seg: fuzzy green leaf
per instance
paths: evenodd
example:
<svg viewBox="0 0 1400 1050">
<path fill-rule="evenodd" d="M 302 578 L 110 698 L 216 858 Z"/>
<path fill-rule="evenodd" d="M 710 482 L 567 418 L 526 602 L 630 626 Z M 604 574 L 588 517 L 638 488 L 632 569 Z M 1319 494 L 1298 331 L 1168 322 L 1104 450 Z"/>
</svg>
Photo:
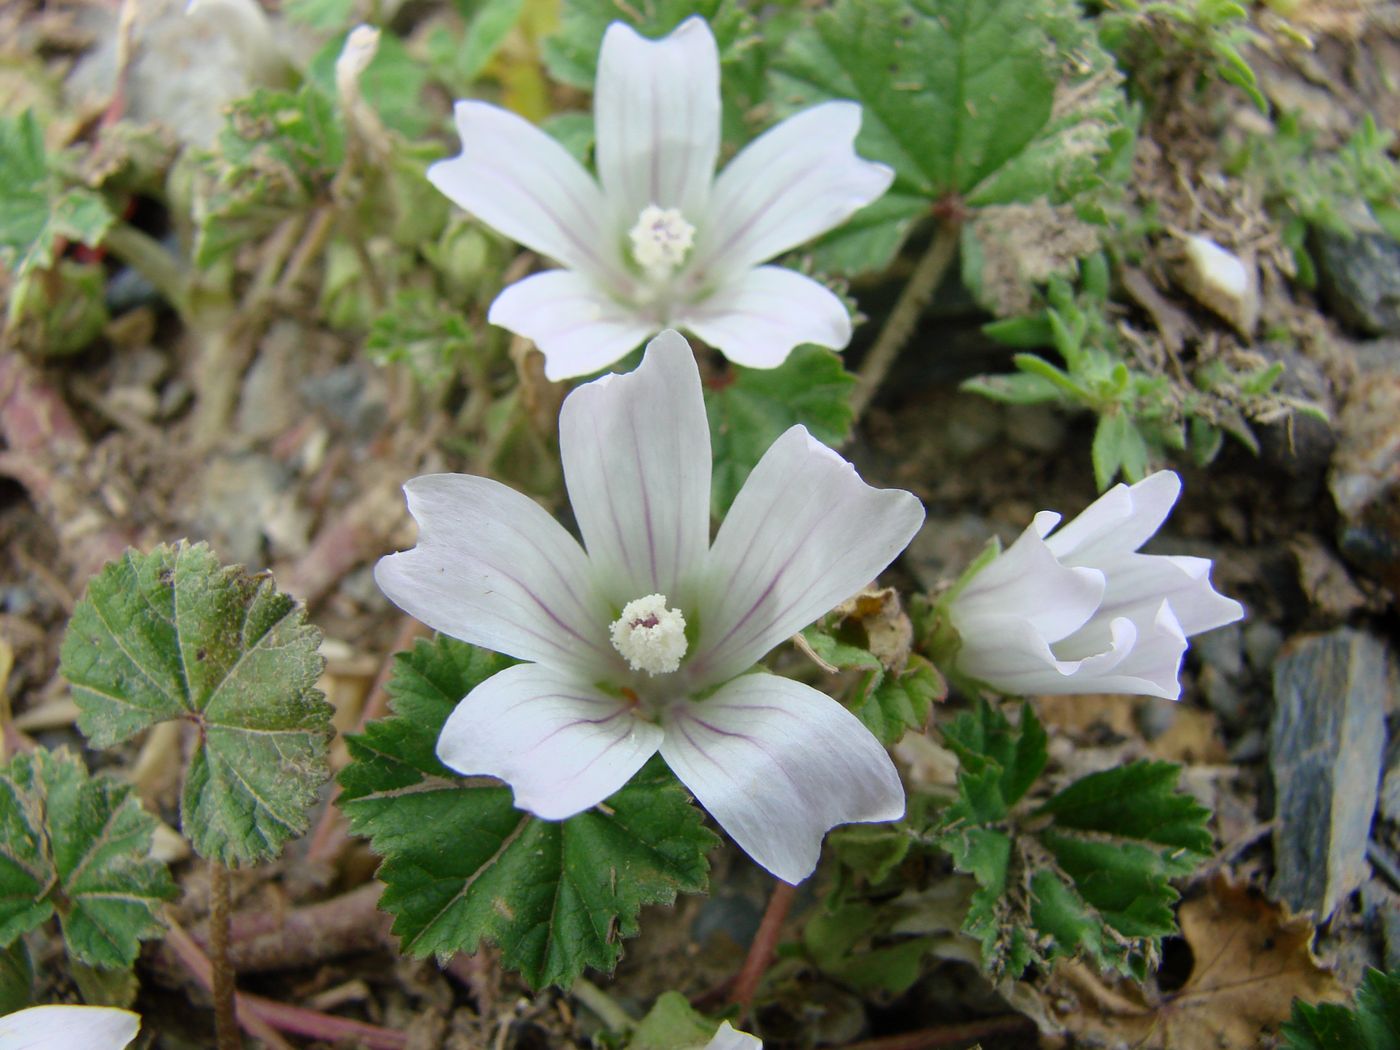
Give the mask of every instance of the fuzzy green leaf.
<svg viewBox="0 0 1400 1050">
<path fill-rule="evenodd" d="M 65 188 L 53 170 L 44 143 L 42 130 L 31 111 L 17 118 L 0 116 L 0 261 L 19 279 L 35 269 L 46 269 L 53 264 L 59 240 L 76 241 L 93 247 L 99 244 L 114 219 L 100 196 L 82 188 Z"/>
<path fill-rule="evenodd" d="M 215 149 L 199 154 L 193 211 L 197 230 L 194 262 L 205 268 L 249 241 L 266 235 L 282 220 L 294 214 L 302 215 L 319 200 L 324 200 L 345 156 L 345 131 L 332 99 L 309 82 L 295 93 L 261 89 L 231 105 Z"/>
<path fill-rule="evenodd" d="M 795 424 L 803 423 L 815 438 L 829 445 L 840 446 L 849 436 L 853 415 L 848 399 L 856 379 L 844 370 L 839 356 L 828 350 L 804 345 L 794 350 L 782 365 L 774 369 L 753 369 L 735 365 L 723 379 L 706 385 L 705 396 L 714 456 L 712 512 L 722 518 L 758 460 L 781 434 Z"/>
<path fill-rule="evenodd" d="M 627 1050 L 700 1050 L 710 1044 L 718 1025 L 695 1011 L 684 995 L 669 990 L 661 995 L 647 1014 L 637 1025 L 627 1043 Z"/>
<path fill-rule="evenodd" d="M 393 928 L 405 953 L 420 956 L 474 952 L 485 939 L 501 945 L 503 964 L 522 973 L 530 984 L 568 986 L 587 967 L 610 971 L 621 955 L 620 938 L 635 935 L 641 905 L 673 902 L 678 892 L 702 892 L 708 881 L 707 851 L 717 842 L 686 794 L 658 758 L 604 804 L 563 822 L 546 822 L 514 808 L 510 788 L 455 774 L 439 763 L 433 751 L 442 725 L 457 703 L 478 684 L 511 662 L 444 637 L 399 654 L 389 687 L 396 715 L 349 739 L 353 761 L 341 774 L 341 803 L 353 827 L 383 858 L 378 877 L 387 886 L 380 905 L 396 917 Z"/>
<path fill-rule="evenodd" d="M 927 723 L 934 702 L 947 694 L 946 684 L 934 666 L 919 654 L 910 654 L 905 668 L 898 674 L 889 673 L 878 658 L 866 648 L 840 640 L 835 636 L 812 626 L 802 633 L 818 657 L 841 669 L 859 671 L 859 680 L 842 698 L 845 704 L 883 744 L 889 745 L 898 741 L 907 729 L 920 727 Z"/>
<path fill-rule="evenodd" d="M 1091 27 L 1072 4 L 1055 2 L 1028 6 L 1015 0 L 841 0 L 793 36 L 775 63 L 773 101 L 786 112 L 831 99 L 852 99 L 862 104 L 862 129 L 856 145 L 860 155 L 891 165 L 897 176 L 888 195 L 820 243 L 820 265 L 844 273 L 886 266 L 915 220 L 941 199 L 955 195 L 977 206 L 1045 198 L 1064 200 L 1093 182 L 1099 157 L 1108 151 L 1110 134 L 1121 126 L 1126 110 L 1111 58 L 1098 47 Z M 1056 107 L 1057 85 L 1071 103 Z"/>
<path fill-rule="evenodd" d="M 1356 994 L 1354 1007 L 1326 1004 L 1312 1005 L 1295 1001 L 1290 1020 L 1281 1027 L 1284 1050 L 1400 1050 L 1400 970 L 1385 974 L 1372 968 L 1366 974 Z"/>
<path fill-rule="evenodd" d="M 227 865 L 273 858 L 287 839 L 304 832 L 318 789 L 329 775 L 326 759 L 331 709 L 315 686 L 324 663 L 318 652 L 321 632 L 306 623 L 301 605 L 276 589 L 270 575 L 250 573 L 240 566 L 222 567 L 207 545 L 182 543 L 145 554 L 132 551 L 108 565 L 89 584 L 87 595 L 75 610 L 62 646 L 61 665 L 80 710 L 79 727 L 95 747 L 110 747 L 157 723 L 180 718 L 198 728 L 186 771 L 181 802 L 182 830 L 200 855 Z"/>
<path fill-rule="evenodd" d="M 140 941 L 159 934 L 163 928 L 158 916 L 161 902 L 173 897 L 177 891 L 164 865 L 148 856 L 156 821 L 141 806 L 131 787 L 107 776 L 90 777 L 81 760 L 67 751 L 16 754 L 0 771 L 0 945 L 7 946 L 57 913 L 69 955 L 81 962 L 106 969 L 129 968 L 137 956 Z"/>
<path fill-rule="evenodd" d="M 1016 805 L 1029 793 L 1046 762 L 1045 733 L 1027 704 L 1016 727 L 985 701 L 945 727 L 945 740 L 960 758 L 958 797 L 945 811 L 935 831 L 958 870 L 971 874 L 979 885 L 963 930 L 981 941 L 984 967 L 1000 975 L 1017 976 L 1029 963 L 1082 953 L 1099 967 L 1141 977 L 1158 956 L 1161 939 L 1176 932 L 1173 906 L 1178 897 L 1169 880 L 1191 873 L 1211 848 L 1207 811 L 1175 787 L 1180 767 L 1167 763 L 1139 762 L 1082 777 L 1029 813 Z"/>
</svg>

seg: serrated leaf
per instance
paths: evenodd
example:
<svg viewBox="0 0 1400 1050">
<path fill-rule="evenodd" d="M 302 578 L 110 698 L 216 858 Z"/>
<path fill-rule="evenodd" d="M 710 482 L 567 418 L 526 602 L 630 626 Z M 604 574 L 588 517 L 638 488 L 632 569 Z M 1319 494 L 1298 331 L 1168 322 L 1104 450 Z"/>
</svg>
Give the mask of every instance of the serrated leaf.
<svg viewBox="0 0 1400 1050">
<path fill-rule="evenodd" d="M 476 345 L 476 337 L 470 324 L 460 312 L 450 308 L 435 294 L 420 288 L 399 289 L 390 307 L 374 316 L 365 348 L 371 359 L 381 364 L 403 363 L 425 391 L 440 392 L 460 373 L 465 357 Z"/>
<path fill-rule="evenodd" d="M 1295 1000 L 1291 1017 L 1280 1030 L 1285 1050 L 1400 1050 L 1400 971 L 1385 973 L 1370 968 L 1356 994 L 1353 1008 L 1327 1003 L 1314 1005 Z"/>
<path fill-rule="evenodd" d="M 33 996 L 34 971 L 30 956 L 24 941 L 17 938 L 9 947 L 0 950 L 0 1016 L 19 1010 L 31 1004 Z"/>
<path fill-rule="evenodd" d="M 775 64 L 773 102 L 787 112 L 832 99 L 852 99 L 862 104 L 863 122 L 856 148 L 862 156 L 889 164 L 896 172 L 895 184 L 880 203 L 818 244 L 820 265 L 845 272 L 884 268 L 914 222 L 938 200 L 954 195 L 981 206 L 1046 197 L 1059 202 L 1086 187 L 1126 112 L 1111 58 L 1098 45 L 1092 29 L 1072 4 L 1048 3 L 1028 6 L 1015 0 L 843 0 L 817 17 L 810 28 L 793 34 Z"/>
<path fill-rule="evenodd" d="M 1139 762 L 1081 777 L 1030 813 L 1015 804 L 1027 796 L 1046 761 L 1045 733 L 1027 704 L 1017 728 L 985 701 L 944 728 L 945 741 L 960 757 L 958 798 L 947 807 L 935 831 L 958 870 L 971 874 L 979 884 L 963 931 L 982 942 L 984 968 L 1000 975 L 1018 976 L 1028 964 L 1080 953 L 1102 968 L 1142 977 L 1157 956 L 1162 938 L 1176 932 L 1173 906 L 1178 897 L 1169 880 L 1192 872 L 1210 850 L 1209 812 L 1175 787 L 1180 768 L 1169 763 Z"/>
<path fill-rule="evenodd" d="M 1100 416 L 1092 444 L 1091 454 L 1096 482 L 1100 491 L 1106 490 L 1120 471 L 1129 483 L 1134 483 L 1146 477 L 1150 463 L 1150 452 L 1142 433 L 1126 411 L 1112 411 Z"/>
<path fill-rule="evenodd" d="M 907 729 L 921 727 L 927 723 L 934 702 L 946 695 L 946 683 L 928 660 L 917 654 L 909 654 L 905 667 L 897 674 L 888 672 L 878 657 L 861 646 L 840 641 L 836 636 L 813 627 L 805 630 L 803 636 L 816 654 L 828 663 L 841 669 L 860 671 L 859 681 L 840 699 L 884 745 L 896 743 Z"/>
<path fill-rule="evenodd" d="M 74 241 L 91 246 L 98 246 L 114 219 L 101 197 L 85 188 L 66 187 L 52 170 L 40 126 L 31 111 L 17 118 L 0 116 L 0 262 L 11 269 L 17 281 L 32 271 L 52 267 L 60 240 Z"/>
<path fill-rule="evenodd" d="M 693 1008 L 684 995 L 669 990 L 661 995 L 647 1014 L 637 1025 L 627 1043 L 628 1050 L 699 1050 L 710 1042 L 718 1026 Z"/>
<path fill-rule="evenodd" d="M 330 183 L 345 158 L 345 131 L 332 99 L 315 85 L 307 84 L 294 93 L 261 89 L 231 105 L 215 149 L 200 153 L 193 210 L 196 227 L 195 265 L 207 267 L 245 243 L 267 234 L 282 218 L 305 211 L 328 194 Z"/>
<path fill-rule="evenodd" d="M 324 662 L 318 653 L 320 631 L 306 623 L 300 603 L 277 590 L 269 574 L 222 566 L 207 545 L 182 542 L 143 554 L 132 550 L 100 571 L 74 612 L 62 645 L 61 671 L 71 683 L 80 712 L 79 727 L 95 747 L 112 746 L 157 723 L 177 718 L 194 724 L 197 734 L 185 773 L 181 802 L 182 830 L 200 856 L 229 865 L 274 857 L 287 839 L 304 831 L 319 788 L 329 775 L 326 759 L 331 709 L 315 686 Z"/>
<path fill-rule="evenodd" d="M 514 808 L 509 788 L 456 775 L 437 761 L 434 750 L 443 721 L 467 692 L 511 662 L 445 637 L 398 655 L 390 685 L 396 717 L 375 723 L 349 742 L 353 762 L 341 773 L 341 804 L 355 833 L 366 836 L 383 859 L 378 876 L 386 886 L 380 905 L 395 916 L 394 928 L 404 951 L 417 957 L 475 951 L 485 939 L 501 945 L 503 965 L 519 971 L 530 984 L 568 986 L 587 966 L 610 972 L 621 955 L 620 938 L 635 935 L 641 905 L 673 902 L 678 892 L 700 892 L 708 881 L 707 853 L 717 840 L 661 760 L 655 759 L 606 803 L 563 822 L 546 822 Z"/>
<path fill-rule="evenodd" d="M 844 370 L 839 356 L 826 349 L 801 345 L 776 369 L 756 369 L 734 366 L 722 382 L 706 386 L 705 397 L 713 450 L 712 514 L 720 518 L 726 512 L 753 467 L 779 435 L 797 423 L 804 424 L 816 439 L 837 447 L 848 438 L 854 416 L 848 399 L 856 378 Z"/>
<path fill-rule="evenodd" d="M 163 928 L 157 914 L 161 902 L 173 897 L 177 891 L 164 865 L 148 856 L 156 820 L 143 810 L 131 787 L 107 776 L 90 777 L 82 761 L 67 751 L 19 753 L 0 769 L 0 945 L 7 946 L 57 913 L 69 955 L 81 962 L 111 970 L 132 966 L 142 940 L 159 934 Z"/>
</svg>

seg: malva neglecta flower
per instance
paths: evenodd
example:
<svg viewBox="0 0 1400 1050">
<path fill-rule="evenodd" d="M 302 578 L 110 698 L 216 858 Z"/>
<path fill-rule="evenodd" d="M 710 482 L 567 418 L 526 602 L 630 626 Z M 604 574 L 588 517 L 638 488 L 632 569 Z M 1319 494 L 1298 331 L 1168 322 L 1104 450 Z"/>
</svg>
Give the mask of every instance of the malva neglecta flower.
<svg viewBox="0 0 1400 1050">
<path fill-rule="evenodd" d="M 825 832 L 837 823 L 897 820 L 905 806 L 900 778 L 882 745 L 843 705 L 807 685 L 767 673 L 746 674 L 763 655 L 870 582 L 903 550 L 923 520 L 923 507 L 911 493 L 866 486 L 849 463 L 797 425 L 782 435 L 757 464 L 710 543 L 711 446 L 698 369 L 685 338 L 669 330 L 653 340 L 636 372 L 606 375 L 571 392 L 560 412 L 560 446 L 566 484 L 583 546 L 530 498 L 487 478 L 450 474 L 419 476 L 405 486 L 409 510 L 420 528 L 416 547 L 380 560 L 375 579 L 394 604 L 446 635 L 527 661 L 500 672 L 474 689 L 450 714 L 437 745 L 438 758 L 460 774 L 497 776 L 513 788 L 516 805 L 547 820 L 565 819 L 605 800 L 657 753 L 739 846 L 777 877 L 794 884 L 812 873 Z"/>
<path fill-rule="evenodd" d="M 66 1005 L 43 1005 L 19 1010 L 0 1017 L 0 1050 L 55 1050 L 59 1048 L 81 1048 L 85 1050 L 123 1050 L 137 1035 L 140 1025 L 140 1016 L 128 1010 L 105 1007 Z"/>
<path fill-rule="evenodd" d="M 660 41 L 647 40 L 622 23 L 611 24 L 602 42 L 594 97 L 597 180 L 556 141 L 521 117 L 480 101 L 458 101 L 455 112 L 463 154 L 430 166 L 428 177 L 446 196 L 488 225 L 564 267 L 536 274 L 507 287 L 490 307 L 489 320 L 534 341 L 546 357 L 545 373 L 551 380 L 589 374 L 609 365 L 664 328 L 685 328 L 742 366 L 776 368 L 802 342 L 841 350 L 851 338 L 851 319 L 841 300 L 823 285 L 791 270 L 760 264 L 831 229 L 884 193 L 894 178 L 890 168 L 858 158 L 852 146 L 862 118 L 859 104 L 839 100 L 814 106 L 778 124 L 743 149 L 716 178 L 721 116 L 718 46 L 705 20 L 693 16 Z"/>
<path fill-rule="evenodd" d="M 1015 542 L 974 575 L 947 604 L 948 618 L 961 639 L 955 662 L 960 673 L 1012 694 L 1130 693 L 1177 699 L 1180 693 L 1178 675 L 1189 637 L 1243 618 L 1241 604 L 1213 590 L 1208 558 L 1142 554 L 1137 551 L 1158 530 L 1178 498 L 1181 485 L 1176 473 L 1162 470 L 1133 485 L 1116 484 L 1070 523 L 1056 529 L 1061 515 L 1043 510 Z"/>
</svg>

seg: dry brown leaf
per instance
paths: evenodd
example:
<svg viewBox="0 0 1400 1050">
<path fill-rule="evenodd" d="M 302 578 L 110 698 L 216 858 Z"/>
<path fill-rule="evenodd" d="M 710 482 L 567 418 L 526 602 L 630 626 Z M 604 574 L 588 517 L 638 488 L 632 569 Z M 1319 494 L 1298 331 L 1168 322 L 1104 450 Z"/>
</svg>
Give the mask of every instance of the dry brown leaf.
<svg viewBox="0 0 1400 1050">
<path fill-rule="evenodd" d="M 1311 1002 L 1343 1000 L 1346 994 L 1331 972 L 1322 968 L 1311 951 L 1314 928 L 1305 918 L 1287 916 L 1281 909 L 1249 889 L 1218 875 L 1209 885 L 1206 895 L 1184 904 L 1179 911 L 1182 932 L 1193 953 L 1194 966 L 1186 984 L 1175 992 L 1153 994 L 1129 983 L 1107 986 L 1080 963 L 1056 966 L 1048 997 L 1055 1006 L 1058 1021 L 1086 1045 L 1141 1050 L 1232 1050 L 1260 1045 L 1264 1036 L 1289 1017 L 1295 998 Z"/>
<path fill-rule="evenodd" d="M 912 623 L 904 611 L 897 591 L 890 587 L 879 588 L 871 586 L 836 607 L 832 613 L 842 620 L 859 624 L 866 634 L 866 647 L 887 670 L 897 675 L 903 672 L 911 652 L 913 637 Z"/>
</svg>

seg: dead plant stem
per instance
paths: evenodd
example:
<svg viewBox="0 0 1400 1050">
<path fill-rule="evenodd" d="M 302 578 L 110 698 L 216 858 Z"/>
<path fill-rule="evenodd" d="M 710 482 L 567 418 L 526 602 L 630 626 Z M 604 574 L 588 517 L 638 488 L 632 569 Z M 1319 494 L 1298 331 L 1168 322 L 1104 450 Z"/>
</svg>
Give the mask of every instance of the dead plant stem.
<svg viewBox="0 0 1400 1050">
<path fill-rule="evenodd" d="M 1020 1015 L 1005 1015 L 984 1020 L 936 1027 L 848 1044 L 843 1050 L 929 1050 L 963 1044 L 991 1036 L 1033 1030 L 1032 1022 Z"/>
<path fill-rule="evenodd" d="M 861 366 L 851 404 L 856 419 L 860 419 L 904 346 L 915 331 L 920 315 L 937 290 L 954 257 L 959 240 L 959 223 L 942 218 L 938 224 L 931 241 L 903 289 Z"/>
<path fill-rule="evenodd" d="M 242 1050 L 235 1006 L 235 976 L 229 961 L 230 871 L 222 864 L 210 859 L 210 945 L 212 969 L 212 993 L 214 1001 L 217 1045 L 218 1050 Z"/>
</svg>

